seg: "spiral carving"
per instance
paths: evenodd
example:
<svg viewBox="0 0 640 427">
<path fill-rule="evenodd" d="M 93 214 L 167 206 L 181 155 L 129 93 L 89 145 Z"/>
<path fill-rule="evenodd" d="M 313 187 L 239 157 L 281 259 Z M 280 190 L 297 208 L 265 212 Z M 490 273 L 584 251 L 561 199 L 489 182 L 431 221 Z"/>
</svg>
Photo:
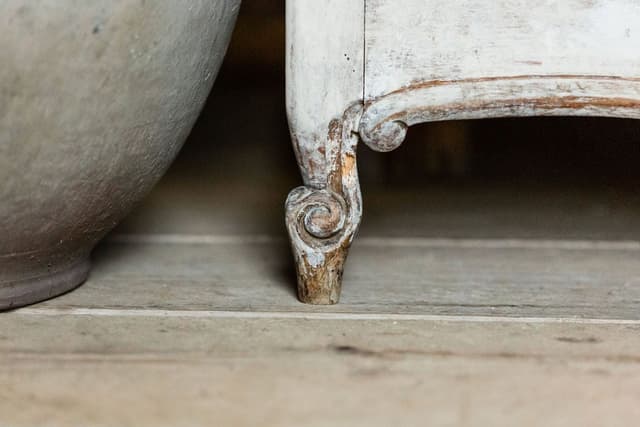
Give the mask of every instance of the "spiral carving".
<svg viewBox="0 0 640 427">
<path fill-rule="evenodd" d="M 291 192 L 287 201 L 287 209 L 290 215 L 294 216 L 294 222 L 297 226 L 299 236 L 309 244 L 317 243 L 317 239 L 325 240 L 329 239 L 342 231 L 345 227 L 346 215 L 346 204 L 343 198 L 337 194 L 324 189 L 320 190 L 306 187 L 299 187 Z"/>
<path fill-rule="evenodd" d="M 368 127 L 369 123 L 363 120 L 359 131 L 362 141 L 373 150 L 384 152 L 392 151 L 400 146 L 403 142 L 406 136 L 408 127 L 406 123 L 397 120 L 384 122 L 376 124 L 372 127 Z"/>
</svg>

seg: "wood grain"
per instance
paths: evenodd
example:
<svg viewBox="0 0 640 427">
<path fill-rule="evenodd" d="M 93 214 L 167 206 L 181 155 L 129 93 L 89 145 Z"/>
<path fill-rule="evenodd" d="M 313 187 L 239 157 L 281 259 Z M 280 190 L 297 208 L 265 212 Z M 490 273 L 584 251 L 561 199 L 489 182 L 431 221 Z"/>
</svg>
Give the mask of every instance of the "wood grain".
<svg viewBox="0 0 640 427">
<path fill-rule="evenodd" d="M 568 323 L 535 325 L 500 323 L 409 321 L 305 321 L 280 319 L 184 319 L 153 316 L 136 318 L 65 315 L 50 317 L 16 313 L 1 318 L 4 339 L 0 341 L 0 423 L 13 426 L 56 425 L 129 426 L 234 425 L 347 425 L 386 426 L 392 423 L 403 425 L 502 426 L 518 425 L 597 426 L 604 418 L 610 426 L 627 425 L 629 419 L 638 416 L 640 381 L 638 327 L 587 326 Z"/>
<path fill-rule="evenodd" d="M 640 244 L 623 238 L 636 236 L 640 209 L 631 193 L 555 190 L 473 188 L 457 192 L 433 189 L 410 197 L 402 191 L 370 195 L 372 217 L 354 246 L 346 276 L 343 304 L 321 308 L 296 302 L 295 281 L 284 234 L 259 235 L 247 233 L 261 210 L 246 211 L 242 198 L 227 198 L 224 211 L 214 209 L 222 198 L 214 193 L 208 201 L 195 197 L 191 206 L 176 189 L 159 194 L 126 225 L 94 254 L 94 271 L 86 285 L 60 298 L 0 316 L 0 426 L 65 426 L 332 425 L 379 426 L 396 425 L 507 426 L 569 426 L 624 425 L 639 415 L 637 405 L 640 376 L 638 256 Z M 280 201 L 263 199 L 265 209 L 277 211 Z M 212 212 L 210 217 L 200 218 L 197 212 Z"/>
<path fill-rule="evenodd" d="M 40 307 L 71 308 L 93 307 L 114 309 L 209 310 L 357 313 L 388 313 L 487 316 L 560 317 L 640 319 L 640 267 L 637 262 L 640 248 L 632 243 L 534 241 L 502 240 L 381 239 L 365 237 L 354 245 L 352 262 L 346 271 L 343 303 L 337 307 L 319 308 L 302 306 L 294 297 L 295 276 L 287 260 L 288 251 L 285 240 L 219 239 L 218 244 L 178 243 L 157 239 L 155 243 L 108 243 L 96 254 L 93 273 L 89 281 L 77 291 L 58 299 L 45 303 Z"/>
</svg>

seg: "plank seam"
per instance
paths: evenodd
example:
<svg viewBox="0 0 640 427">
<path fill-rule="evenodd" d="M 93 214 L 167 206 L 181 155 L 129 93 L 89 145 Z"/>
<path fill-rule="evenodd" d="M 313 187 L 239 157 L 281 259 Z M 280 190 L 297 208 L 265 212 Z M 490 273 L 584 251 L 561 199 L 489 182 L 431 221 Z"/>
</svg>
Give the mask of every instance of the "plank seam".
<svg viewBox="0 0 640 427">
<path fill-rule="evenodd" d="M 556 324 L 560 323 L 571 324 L 606 325 L 640 325 L 640 319 L 617 319 L 566 317 L 518 317 L 496 316 L 466 316 L 417 314 L 349 313 L 316 313 L 294 312 L 258 312 L 228 311 L 183 310 L 133 309 L 113 309 L 79 308 L 58 309 L 54 308 L 24 308 L 11 312 L 18 315 L 43 316 L 84 316 L 107 317 L 145 317 L 222 319 L 226 318 L 237 319 L 290 319 L 313 320 L 346 320 L 361 321 L 374 320 L 407 321 L 453 322 L 464 323 L 503 323 Z"/>
<path fill-rule="evenodd" d="M 434 248 L 490 249 L 547 249 L 570 250 L 611 250 L 640 251 L 640 241 L 622 240 L 580 240 L 526 239 L 477 239 L 433 238 L 361 237 L 353 245 L 363 247 L 411 247 Z M 145 244 L 195 244 L 212 245 L 235 244 L 264 244 L 285 243 L 284 237 L 265 235 L 249 235 L 245 236 L 237 235 L 177 234 L 117 234 L 109 237 L 107 241 L 114 243 Z"/>
</svg>

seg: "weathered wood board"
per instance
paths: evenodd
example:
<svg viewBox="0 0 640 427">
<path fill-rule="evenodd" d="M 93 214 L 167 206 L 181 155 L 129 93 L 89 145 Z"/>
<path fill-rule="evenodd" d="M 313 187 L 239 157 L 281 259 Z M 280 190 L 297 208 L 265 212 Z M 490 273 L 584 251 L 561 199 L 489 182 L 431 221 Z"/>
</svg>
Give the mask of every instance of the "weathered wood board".
<svg viewBox="0 0 640 427">
<path fill-rule="evenodd" d="M 552 323 L 548 324 L 417 321 L 396 321 L 268 319 L 126 315 L 35 315 L 27 311 L 3 316 L 0 347 L 0 424 L 8 426 L 114 426 L 203 426 L 207 425 L 266 426 L 332 425 L 375 426 L 401 425 L 502 426 L 596 426 L 600 425 L 623 426 L 639 415 L 640 381 L 638 325 Z"/>
<path fill-rule="evenodd" d="M 121 229 L 129 233 L 112 236 L 94 255 L 94 271 L 86 285 L 61 298 L 0 316 L 0 426 L 91 426 L 328 425 L 381 426 L 395 425 L 508 426 L 567 426 L 628 425 L 628 419 L 637 419 L 640 384 L 639 243 L 623 239 L 639 228 L 640 209 L 632 195 L 611 198 L 599 193 L 530 191 L 525 197 L 518 191 L 494 191 L 485 199 L 480 190 L 453 194 L 433 189 L 421 196 L 395 192 L 372 196 L 372 217 L 356 243 L 346 275 L 343 304 L 319 308 L 297 302 L 286 239 L 274 229 L 270 235 L 243 234 L 255 223 L 242 200 L 226 199 L 224 209 L 213 209 L 222 198 L 182 200 L 182 191 L 158 194 Z M 277 213 L 278 200 L 259 202 Z M 258 222 L 265 221 L 262 210 L 251 209 Z"/>
<path fill-rule="evenodd" d="M 294 275 L 286 261 L 288 249 L 284 241 L 219 239 L 215 244 L 176 243 L 175 235 L 162 242 L 162 236 L 155 236 L 156 244 L 108 244 L 95 256 L 95 268 L 89 281 L 75 292 L 38 307 L 80 308 L 89 306 L 112 309 L 209 310 L 356 313 L 399 313 L 408 314 L 541 317 L 572 316 L 587 318 L 615 318 L 640 319 L 640 265 L 637 261 L 640 251 L 640 246 L 632 242 L 565 242 L 521 240 L 391 239 L 364 238 L 354 246 L 352 264 L 345 274 L 344 303 L 330 308 L 308 307 L 299 303 L 294 296 Z"/>
</svg>

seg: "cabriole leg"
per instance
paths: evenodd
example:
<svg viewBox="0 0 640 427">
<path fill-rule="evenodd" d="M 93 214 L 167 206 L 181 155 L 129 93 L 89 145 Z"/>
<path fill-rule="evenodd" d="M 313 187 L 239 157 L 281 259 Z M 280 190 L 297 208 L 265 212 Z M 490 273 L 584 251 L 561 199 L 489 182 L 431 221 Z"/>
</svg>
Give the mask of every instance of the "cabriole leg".
<svg viewBox="0 0 640 427">
<path fill-rule="evenodd" d="M 298 153 L 303 176 L 307 179 L 315 174 L 303 165 L 309 165 L 308 158 L 318 151 L 325 153 L 326 182 L 310 184 L 295 189 L 290 193 L 286 203 L 286 220 L 297 270 L 298 294 L 301 301 L 311 304 L 336 304 L 340 296 L 344 266 L 350 245 L 359 225 L 361 217 L 361 199 L 356 166 L 356 148 L 358 138 L 354 132 L 361 109 L 359 105 L 348 111 L 342 121 L 336 121 L 331 124 L 326 144 L 321 145 L 301 146 L 298 140 Z"/>
<path fill-rule="evenodd" d="M 345 261 L 348 250 L 361 219 L 361 201 L 356 166 L 357 132 L 363 105 L 364 85 L 364 20 L 365 2 L 360 0 L 286 0 L 286 38 L 287 110 L 293 145 L 304 184 L 290 193 L 286 203 L 286 219 L 297 270 L 299 297 L 304 302 L 314 304 L 333 304 L 338 302 Z"/>
</svg>

